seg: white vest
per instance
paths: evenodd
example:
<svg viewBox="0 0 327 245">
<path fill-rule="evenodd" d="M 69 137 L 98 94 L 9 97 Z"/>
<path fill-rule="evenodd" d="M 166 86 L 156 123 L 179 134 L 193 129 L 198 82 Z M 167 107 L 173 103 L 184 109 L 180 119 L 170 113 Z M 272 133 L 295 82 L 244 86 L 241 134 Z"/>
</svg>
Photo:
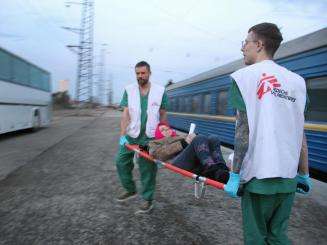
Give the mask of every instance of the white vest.
<svg viewBox="0 0 327 245">
<path fill-rule="evenodd" d="M 258 179 L 279 177 L 286 178 L 294 178 L 297 172 L 304 128 L 304 111 L 306 99 L 306 86 L 303 78 L 270 60 L 266 60 L 259 63 L 254 64 L 239 70 L 231 74 L 232 78 L 236 81 L 241 93 L 246 106 L 249 128 L 249 148 L 243 161 L 240 174 L 242 179 L 246 182 L 254 177 Z"/>
<path fill-rule="evenodd" d="M 154 137 L 156 128 L 158 124 L 160 119 L 160 115 L 159 111 L 161 104 L 165 88 L 161 86 L 151 83 L 151 85 L 148 97 L 147 114 L 146 133 L 147 137 L 152 138 Z M 139 84 L 130 84 L 125 89 L 127 93 L 128 99 L 128 105 L 129 113 L 131 121 L 127 128 L 127 134 L 133 138 L 137 138 L 140 134 L 141 120 L 141 110 Z"/>
</svg>

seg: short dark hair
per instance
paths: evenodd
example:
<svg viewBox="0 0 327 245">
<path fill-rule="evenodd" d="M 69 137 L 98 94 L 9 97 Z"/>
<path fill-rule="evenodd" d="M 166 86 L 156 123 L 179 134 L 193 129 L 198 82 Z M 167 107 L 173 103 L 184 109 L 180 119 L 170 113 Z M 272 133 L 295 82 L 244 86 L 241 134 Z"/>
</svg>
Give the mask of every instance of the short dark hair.
<svg viewBox="0 0 327 245">
<path fill-rule="evenodd" d="M 151 71 L 150 65 L 145 61 L 142 61 L 138 62 L 135 66 L 135 68 L 142 67 L 144 67 L 145 66 L 149 72 L 150 71 Z"/>
<path fill-rule="evenodd" d="M 248 30 L 248 33 L 252 31 L 259 40 L 263 41 L 265 49 L 266 52 L 273 57 L 275 53 L 279 47 L 281 42 L 282 42 L 283 38 L 279 28 L 278 28 L 276 24 L 264 22 L 253 26 Z"/>
</svg>

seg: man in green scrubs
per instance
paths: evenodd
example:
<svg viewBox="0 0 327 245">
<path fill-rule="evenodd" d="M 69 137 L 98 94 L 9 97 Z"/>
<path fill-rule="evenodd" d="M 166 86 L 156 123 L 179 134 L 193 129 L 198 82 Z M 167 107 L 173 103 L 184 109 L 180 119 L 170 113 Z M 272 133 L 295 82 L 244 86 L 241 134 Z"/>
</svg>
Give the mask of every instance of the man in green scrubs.
<svg viewBox="0 0 327 245">
<path fill-rule="evenodd" d="M 293 203 L 295 192 L 305 193 L 303 189 L 297 188 L 297 183 L 302 183 L 311 189 L 311 182 L 309 178 L 307 143 L 304 133 L 303 137 L 298 166 L 298 175 L 294 178 L 286 178 L 278 177 L 258 178 L 254 177 L 244 184 L 244 193 L 242 197 L 242 205 L 244 240 L 245 244 L 290 244 L 287 235 L 287 226 Z M 231 105 L 237 110 L 236 119 L 235 137 L 234 150 L 235 150 L 232 170 L 230 174 L 230 178 L 224 190 L 233 197 L 235 197 L 240 184 L 240 171 L 243 170 L 242 165 L 245 155 L 249 156 L 254 153 L 247 153 L 249 146 L 249 132 L 248 111 L 241 92 L 235 80 L 232 80 L 232 85 L 230 89 L 230 99 Z M 276 25 L 269 23 L 262 23 L 250 28 L 246 39 L 242 46 L 245 64 L 249 65 L 272 60 L 274 53 L 278 48 L 282 39 L 281 33 Z M 255 88 L 257 85 L 257 81 L 253 81 Z M 252 146 L 252 150 L 257 148 Z M 279 132 L 277 128 L 275 132 Z M 257 171 L 251 169 L 250 171 Z"/>
<path fill-rule="evenodd" d="M 121 120 L 120 144 L 118 153 L 115 159 L 118 175 L 124 190 L 117 198 L 117 201 L 122 202 L 130 199 L 136 196 L 137 191 L 133 177 L 132 171 L 134 167 L 133 160 L 134 156 L 134 152 L 129 150 L 125 147 L 126 143 L 130 144 L 145 145 L 152 139 L 147 136 L 146 129 L 148 118 L 148 106 L 148 102 L 151 85 L 149 80 L 151 73 L 150 67 L 148 63 L 141 61 L 135 67 L 136 76 L 138 83 L 138 88 L 139 92 L 141 113 L 140 118 L 140 127 L 138 136 L 134 138 L 127 134 L 127 129 L 130 123 L 131 117 L 129 109 L 129 103 L 132 103 L 135 98 L 129 98 L 126 89 L 120 104 L 124 108 Z M 156 164 L 140 157 L 137 160 L 139 168 L 141 181 L 141 194 L 143 202 L 137 213 L 145 213 L 150 211 L 153 207 L 153 203 L 152 203 L 155 190 L 157 168 Z M 168 100 L 166 92 L 163 92 L 159 111 L 160 117 L 160 121 L 166 121 L 166 110 L 168 106 Z"/>
</svg>

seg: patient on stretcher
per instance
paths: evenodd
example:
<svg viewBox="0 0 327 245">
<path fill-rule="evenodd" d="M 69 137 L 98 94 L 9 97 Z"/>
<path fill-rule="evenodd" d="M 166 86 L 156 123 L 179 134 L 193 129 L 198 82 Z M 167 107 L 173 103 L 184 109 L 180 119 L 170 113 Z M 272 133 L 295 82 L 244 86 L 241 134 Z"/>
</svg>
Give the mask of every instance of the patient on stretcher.
<svg viewBox="0 0 327 245">
<path fill-rule="evenodd" d="M 159 123 L 155 133 L 155 140 L 149 141 L 149 154 L 155 158 L 163 161 L 167 161 L 178 167 L 192 172 L 198 175 L 204 176 L 222 183 L 227 183 L 229 176 L 229 170 L 223 157 L 220 147 L 220 141 L 217 136 L 212 135 L 208 136 L 200 135 L 190 134 L 185 137 L 177 135 L 175 131 L 170 128 L 166 123 Z"/>
</svg>

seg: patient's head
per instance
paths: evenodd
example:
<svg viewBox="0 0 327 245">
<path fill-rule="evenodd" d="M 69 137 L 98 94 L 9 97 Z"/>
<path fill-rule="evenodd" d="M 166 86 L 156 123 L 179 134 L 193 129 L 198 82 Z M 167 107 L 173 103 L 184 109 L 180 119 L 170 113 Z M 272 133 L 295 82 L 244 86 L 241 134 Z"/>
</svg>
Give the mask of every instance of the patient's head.
<svg viewBox="0 0 327 245">
<path fill-rule="evenodd" d="M 176 136 L 176 132 L 170 128 L 168 124 L 166 123 L 160 122 L 162 123 L 159 123 L 156 129 L 155 134 L 155 139 L 161 139 L 165 137 L 172 137 Z"/>
</svg>

